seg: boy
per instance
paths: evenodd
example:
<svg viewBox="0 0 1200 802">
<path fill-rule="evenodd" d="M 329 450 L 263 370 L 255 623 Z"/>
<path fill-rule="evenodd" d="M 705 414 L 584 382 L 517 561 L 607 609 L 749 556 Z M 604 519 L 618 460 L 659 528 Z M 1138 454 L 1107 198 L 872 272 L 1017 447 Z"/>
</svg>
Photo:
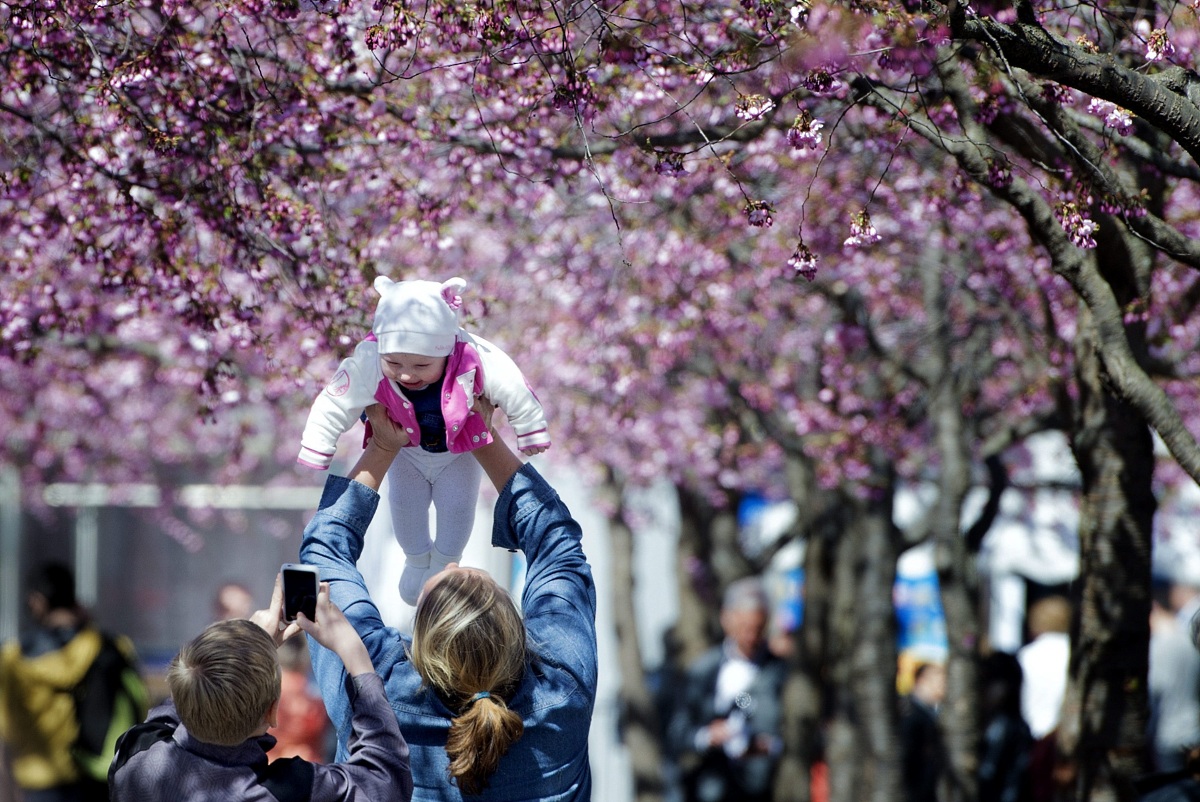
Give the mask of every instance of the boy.
<svg viewBox="0 0 1200 802">
<path fill-rule="evenodd" d="M 278 575 L 269 609 L 255 612 L 249 620 L 217 621 L 185 646 L 168 667 L 167 682 L 172 698 L 151 711 L 146 721 L 122 735 L 108 776 L 112 802 L 146 802 L 186 800 L 218 800 L 233 802 L 336 802 L 367 798 L 375 802 L 409 802 L 413 792 L 408 747 L 363 643 L 341 611 L 329 601 L 328 584 L 320 584 L 315 622 L 301 616 L 286 626 L 282 618 L 282 581 Z M 266 730 L 275 723 L 280 696 L 280 666 L 276 652 L 278 645 L 302 629 L 341 659 L 348 675 L 346 686 L 353 708 L 348 761 L 331 765 L 312 764 L 296 757 L 268 762 L 267 753 L 276 741 Z"/>
</svg>

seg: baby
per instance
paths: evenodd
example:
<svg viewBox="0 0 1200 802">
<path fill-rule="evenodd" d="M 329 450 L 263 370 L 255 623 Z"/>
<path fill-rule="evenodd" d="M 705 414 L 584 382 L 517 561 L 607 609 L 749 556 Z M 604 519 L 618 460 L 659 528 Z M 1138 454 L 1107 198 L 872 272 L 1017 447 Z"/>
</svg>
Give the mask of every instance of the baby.
<svg viewBox="0 0 1200 802">
<path fill-rule="evenodd" d="M 424 280 L 394 281 L 381 275 L 373 284 L 380 295 L 371 335 L 359 343 L 312 405 L 303 435 L 298 462 L 324 471 L 331 463 L 339 436 L 351 428 L 369 404 L 382 403 L 392 420 L 406 429 L 411 440 L 390 467 L 388 496 L 396 539 L 407 557 L 399 587 L 402 600 L 414 606 L 426 580 L 460 558 L 472 531 L 481 473 L 480 465 L 468 452 L 491 441 L 486 420 L 472 408 L 480 395 L 504 412 L 516 434 L 518 449 L 527 456 L 541 453 L 551 446 L 544 411 L 515 362 L 495 345 L 462 329 L 457 318 L 466 281 L 456 277 L 441 283 Z M 428 509 L 431 503 L 436 511 L 436 543 L 430 538 Z"/>
</svg>

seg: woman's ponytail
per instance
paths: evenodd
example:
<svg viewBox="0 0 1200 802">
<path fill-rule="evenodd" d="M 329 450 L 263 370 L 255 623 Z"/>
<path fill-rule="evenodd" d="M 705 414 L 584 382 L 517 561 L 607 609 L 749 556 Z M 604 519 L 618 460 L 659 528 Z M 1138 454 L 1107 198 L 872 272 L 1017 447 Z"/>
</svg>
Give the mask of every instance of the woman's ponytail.
<svg viewBox="0 0 1200 802">
<path fill-rule="evenodd" d="M 488 777 L 496 771 L 501 758 L 523 733 L 523 723 L 520 715 L 510 709 L 501 697 L 488 694 L 476 694 L 463 713 L 452 721 L 446 744 L 450 775 L 457 781 L 460 791 L 465 795 L 478 795 L 486 787 Z"/>
<path fill-rule="evenodd" d="M 487 787 L 487 778 L 498 769 L 500 759 L 523 734 L 522 716 L 508 707 L 507 701 L 516 692 L 526 667 L 527 652 L 525 626 L 510 596 L 489 577 L 474 571 L 453 571 L 430 587 L 419 603 L 414 620 L 410 654 L 413 666 L 450 707 L 460 711 L 449 727 L 446 746 L 450 772 L 464 795 L 476 795 Z"/>
</svg>

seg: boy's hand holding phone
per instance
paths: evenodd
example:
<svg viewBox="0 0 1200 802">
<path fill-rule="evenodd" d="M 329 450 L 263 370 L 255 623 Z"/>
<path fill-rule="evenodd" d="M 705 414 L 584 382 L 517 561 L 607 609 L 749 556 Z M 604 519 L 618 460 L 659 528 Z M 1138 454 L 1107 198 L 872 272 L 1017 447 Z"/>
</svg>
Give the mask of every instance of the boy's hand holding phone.
<svg viewBox="0 0 1200 802">
<path fill-rule="evenodd" d="M 284 604 L 284 620 L 290 622 L 295 620 L 301 611 L 311 620 L 316 616 L 316 603 L 319 580 L 319 572 L 316 566 L 299 563 L 285 563 L 281 568 Z"/>
<path fill-rule="evenodd" d="M 366 648 L 357 632 L 338 607 L 329 600 L 329 583 L 321 582 L 316 602 L 316 620 L 309 619 L 302 611 L 294 623 L 318 642 L 338 655 L 350 676 L 373 672 L 374 668 Z"/>
<path fill-rule="evenodd" d="M 270 604 L 268 608 L 256 611 L 250 615 L 249 620 L 264 629 L 277 646 L 300 631 L 299 625 L 294 621 L 289 623 L 284 617 L 284 596 L 282 580 L 282 573 L 277 574 Z"/>
<path fill-rule="evenodd" d="M 284 587 L 285 571 L 298 566 L 289 563 L 277 575 L 270 606 L 251 615 L 250 620 L 264 629 L 278 646 L 284 641 L 302 631 L 312 635 L 315 640 L 338 655 L 350 676 L 372 672 L 374 668 L 366 648 L 357 632 L 338 607 L 329 600 L 329 583 L 317 583 L 315 570 L 309 574 L 315 590 L 315 600 L 311 607 L 315 614 L 311 619 L 303 609 L 299 609 L 294 620 L 289 620 L 285 613 L 285 606 L 306 607 L 310 605 L 300 603 L 308 593 L 295 579 L 307 584 L 307 578 L 301 574 L 293 574 L 287 592 Z M 285 605 L 285 598 L 290 591 L 292 595 L 292 604 Z"/>
</svg>

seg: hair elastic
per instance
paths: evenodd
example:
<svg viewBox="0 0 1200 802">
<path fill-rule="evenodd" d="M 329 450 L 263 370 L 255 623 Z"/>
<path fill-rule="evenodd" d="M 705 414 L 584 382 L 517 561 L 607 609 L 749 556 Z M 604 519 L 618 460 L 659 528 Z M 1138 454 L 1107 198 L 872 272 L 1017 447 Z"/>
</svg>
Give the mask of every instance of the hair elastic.
<svg viewBox="0 0 1200 802">
<path fill-rule="evenodd" d="M 481 699 L 490 697 L 490 692 L 486 691 L 481 691 L 474 694 L 471 698 L 471 702 L 477 701 Z"/>
</svg>

